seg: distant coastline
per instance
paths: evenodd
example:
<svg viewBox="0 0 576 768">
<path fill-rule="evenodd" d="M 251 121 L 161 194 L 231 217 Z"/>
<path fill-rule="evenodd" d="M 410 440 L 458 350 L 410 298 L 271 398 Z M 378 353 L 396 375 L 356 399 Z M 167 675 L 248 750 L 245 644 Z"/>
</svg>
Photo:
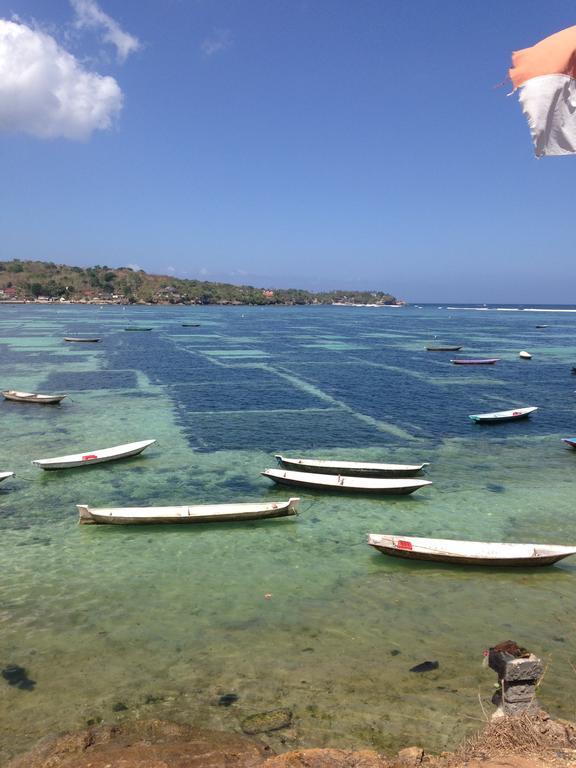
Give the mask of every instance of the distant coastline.
<svg viewBox="0 0 576 768">
<path fill-rule="evenodd" d="M 113 268 L 98 265 L 86 268 L 39 261 L 24 261 L 16 259 L 9 261 L 0 261 L 0 303 L 74 304 L 207 305 L 297 305 L 396 306 L 403 305 L 392 294 L 381 291 L 336 290 L 316 293 L 296 288 L 285 289 L 261 288 L 179 278 L 167 275 L 155 275 L 127 267 Z"/>
</svg>

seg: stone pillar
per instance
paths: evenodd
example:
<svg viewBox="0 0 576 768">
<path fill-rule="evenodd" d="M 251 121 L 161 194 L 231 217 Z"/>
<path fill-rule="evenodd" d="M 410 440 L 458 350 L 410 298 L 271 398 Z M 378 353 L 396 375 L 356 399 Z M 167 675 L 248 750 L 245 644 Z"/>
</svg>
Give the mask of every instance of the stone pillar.
<svg viewBox="0 0 576 768">
<path fill-rule="evenodd" d="M 526 652 L 519 658 L 497 646 L 489 649 L 488 664 L 498 675 L 500 688 L 498 700 L 499 706 L 493 717 L 518 715 L 527 712 L 536 712 L 540 708 L 536 698 L 536 689 L 543 672 L 543 661 L 532 653 Z"/>
</svg>

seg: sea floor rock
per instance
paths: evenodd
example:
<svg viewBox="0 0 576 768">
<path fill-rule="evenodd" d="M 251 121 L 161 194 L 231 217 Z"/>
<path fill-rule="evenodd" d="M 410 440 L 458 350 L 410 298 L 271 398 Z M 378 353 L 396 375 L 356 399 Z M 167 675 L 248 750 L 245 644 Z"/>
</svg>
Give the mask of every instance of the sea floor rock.
<svg viewBox="0 0 576 768">
<path fill-rule="evenodd" d="M 247 717 L 242 720 L 241 725 L 242 730 L 247 734 L 255 734 L 273 731 L 288 727 L 292 721 L 292 712 L 288 709 L 276 709 L 255 714 Z"/>
</svg>

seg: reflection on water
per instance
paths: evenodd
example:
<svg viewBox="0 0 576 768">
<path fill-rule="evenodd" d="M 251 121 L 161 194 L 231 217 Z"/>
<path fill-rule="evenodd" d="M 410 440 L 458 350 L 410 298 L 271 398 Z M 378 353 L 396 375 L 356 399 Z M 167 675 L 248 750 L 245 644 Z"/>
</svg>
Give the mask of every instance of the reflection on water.
<svg viewBox="0 0 576 768">
<path fill-rule="evenodd" d="M 0 307 L 4 388 L 70 393 L 61 406 L 45 407 L 1 402 L 0 470 L 17 472 L 0 486 L 1 567 L 0 596 L 0 667 L 20 666 L 36 684 L 30 691 L 0 679 L 1 760 L 28 747 L 47 732 L 84 727 L 87 722 L 125 717 L 161 717 L 234 730 L 245 715 L 279 706 L 293 709 L 295 729 L 287 744 L 387 747 L 418 743 L 435 750 L 452 745 L 483 718 L 477 691 L 489 702 L 494 678 L 480 667 L 484 647 L 512 637 L 551 661 L 539 697 L 552 712 L 572 717 L 576 698 L 576 677 L 572 671 L 576 560 L 547 569 L 507 571 L 406 562 L 381 556 L 365 545 L 366 532 L 391 532 L 426 536 L 568 543 L 576 540 L 572 518 L 574 455 L 559 442 L 575 429 L 573 314 L 550 316 L 550 328 L 534 330 L 535 314 L 458 312 L 455 317 L 435 309 L 380 310 L 341 308 L 182 308 Z M 161 505 L 287 498 L 289 494 L 259 475 L 277 452 L 381 461 L 432 461 L 427 475 L 435 484 L 409 497 L 372 498 L 303 492 L 300 518 L 240 525 L 140 528 L 77 526 L 75 505 Z M 138 458 L 78 471 L 41 472 L 29 460 L 83 451 L 154 437 L 159 441 Z M 426 353 L 423 347 L 433 338 L 464 345 L 465 355 L 503 358 L 490 372 L 454 368 L 447 355 Z M 483 429 L 466 418 L 469 413 L 534 404 L 541 409 L 529 420 Z M 100 345 L 65 345 L 66 334 L 102 336 Z M 419 675 L 408 670 L 426 659 L 440 662 L 438 669 Z M 147 334 L 123 333 L 130 321 L 155 329 Z M 217 704 L 226 693 L 239 696 L 229 708 Z M 528 364 L 516 357 L 521 348 L 535 356 Z M 182 322 L 201 322 L 197 331 L 181 327 Z"/>
</svg>

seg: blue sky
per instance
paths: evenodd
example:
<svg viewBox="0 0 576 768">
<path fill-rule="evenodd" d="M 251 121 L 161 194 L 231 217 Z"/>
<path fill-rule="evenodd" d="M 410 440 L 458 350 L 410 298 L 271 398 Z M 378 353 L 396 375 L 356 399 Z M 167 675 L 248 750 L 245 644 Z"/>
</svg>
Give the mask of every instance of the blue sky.
<svg viewBox="0 0 576 768">
<path fill-rule="evenodd" d="M 511 53 L 576 22 L 574 0 L 486 0 L 472 3 L 445 0 L 0 0 L 0 19 L 17 40 L 0 65 L 0 258 L 41 259 L 80 265 L 136 266 L 152 272 L 262 286 L 385 290 L 410 301 L 574 302 L 574 157 L 534 159 L 528 128 L 511 87 L 494 87 L 505 79 Z M 45 98 L 52 78 L 64 78 L 70 97 L 70 110 L 56 117 Z M 55 73 L 54 60 L 65 61 L 64 74 Z M 84 101 L 78 97 L 78 82 L 87 92 Z M 34 79 L 24 76 L 33 61 Z"/>
</svg>

